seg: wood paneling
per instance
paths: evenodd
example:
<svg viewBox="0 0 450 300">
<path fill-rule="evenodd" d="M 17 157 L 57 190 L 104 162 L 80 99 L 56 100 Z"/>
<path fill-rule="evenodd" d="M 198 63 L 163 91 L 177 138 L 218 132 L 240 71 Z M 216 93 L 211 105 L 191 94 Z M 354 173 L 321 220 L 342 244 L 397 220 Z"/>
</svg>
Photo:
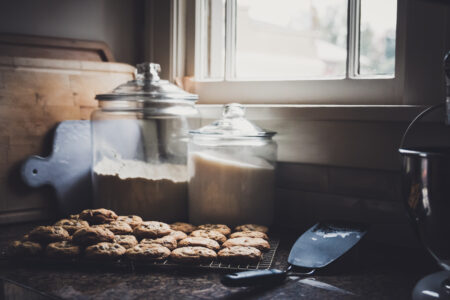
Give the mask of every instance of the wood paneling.
<svg viewBox="0 0 450 300">
<path fill-rule="evenodd" d="M 128 65 L 114 63 L 88 62 L 65 60 L 43 59 L 11 57 L 0 57 L 0 223 L 29 220 L 48 217 L 54 209 L 55 205 L 53 196 L 50 189 L 46 188 L 32 190 L 24 186 L 19 177 L 20 163 L 30 155 L 48 155 L 51 148 L 51 130 L 60 121 L 68 120 L 89 119 L 90 114 L 98 106 L 94 98 L 96 94 L 110 91 L 118 85 L 133 78 L 134 68 Z"/>
<path fill-rule="evenodd" d="M 102 42 L 48 37 L 44 37 L 24 35 L 0 34 L 0 56 L 30 57 L 35 58 L 43 58 L 62 59 L 73 60 L 114 62 L 115 61 L 111 51 L 106 44 Z"/>
</svg>

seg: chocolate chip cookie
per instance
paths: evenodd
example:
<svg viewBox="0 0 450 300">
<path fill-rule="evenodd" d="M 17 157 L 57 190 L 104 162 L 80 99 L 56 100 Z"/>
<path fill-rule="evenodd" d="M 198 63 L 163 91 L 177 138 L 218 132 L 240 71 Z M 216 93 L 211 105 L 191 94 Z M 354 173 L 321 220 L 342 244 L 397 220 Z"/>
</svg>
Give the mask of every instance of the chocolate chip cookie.
<svg viewBox="0 0 450 300">
<path fill-rule="evenodd" d="M 170 256 L 171 251 L 167 248 L 161 245 L 157 244 L 139 244 L 127 250 L 125 255 L 129 259 L 134 260 L 153 261 L 163 260 Z"/>
<path fill-rule="evenodd" d="M 208 248 L 216 251 L 220 249 L 220 245 L 214 240 L 208 238 L 200 237 L 188 237 L 178 242 L 179 247 L 196 246 Z"/>
<path fill-rule="evenodd" d="M 209 262 L 217 258 L 216 252 L 210 249 L 203 247 L 194 246 L 194 247 L 189 246 L 187 247 L 183 247 L 173 250 L 170 256 L 173 261 L 180 263 L 196 263 Z"/>
<path fill-rule="evenodd" d="M 80 215 L 78 214 L 73 214 L 69 215 L 68 219 L 75 220 L 79 220 L 80 219 Z"/>
<path fill-rule="evenodd" d="M 84 210 L 79 214 L 79 218 L 86 221 L 91 225 L 102 224 L 109 223 L 117 219 L 118 217 L 113 211 L 102 208 L 98 209 L 88 209 Z"/>
<path fill-rule="evenodd" d="M 63 219 L 61 220 L 60 220 L 53 225 L 58 226 L 60 226 L 67 230 L 69 234 L 73 234 L 76 230 L 87 227 L 89 227 L 89 226 L 88 222 L 83 220 L 67 219 Z"/>
<path fill-rule="evenodd" d="M 253 247 L 258 249 L 261 251 L 267 251 L 271 248 L 270 247 L 269 243 L 265 240 L 261 238 L 237 237 L 239 238 L 232 238 L 227 240 L 222 246 L 226 248 L 237 246 L 242 246 Z"/>
<path fill-rule="evenodd" d="M 121 256 L 125 254 L 126 250 L 125 248 L 117 243 L 102 242 L 97 244 L 93 245 L 90 246 L 85 249 L 85 257 L 89 259 L 114 260 L 120 258 Z"/>
<path fill-rule="evenodd" d="M 180 222 L 176 222 L 170 225 L 171 229 L 177 231 L 181 231 L 187 234 L 191 233 L 192 231 L 196 230 L 196 226 L 193 225 L 188 223 Z"/>
<path fill-rule="evenodd" d="M 268 236 L 264 233 L 259 231 L 237 231 L 239 232 L 235 232 L 230 235 L 230 238 L 249 237 L 252 238 L 261 238 L 267 240 L 268 240 Z"/>
<path fill-rule="evenodd" d="M 124 248 L 128 249 L 133 247 L 138 244 L 138 242 L 135 236 L 131 235 L 115 235 L 114 238 L 114 242 L 119 244 L 123 246 Z"/>
<path fill-rule="evenodd" d="M 231 247 L 222 249 L 218 252 L 218 256 L 221 261 L 229 263 L 248 264 L 256 263 L 261 260 L 262 255 L 261 251 L 253 247 L 239 246 L 235 246 Z"/>
<path fill-rule="evenodd" d="M 173 236 L 177 241 L 187 238 L 187 234 L 181 231 L 172 230 L 169 234 L 169 236 Z"/>
<path fill-rule="evenodd" d="M 69 238 L 69 234 L 63 227 L 59 226 L 39 226 L 35 228 L 29 233 L 28 239 L 31 241 L 38 242 L 43 244 L 47 244 L 53 242 L 68 240 Z"/>
<path fill-rule="evenodd" d="M 202 237 L 212 239 L 216 241 L 221 244 L 227 240 L 226 236 L 216 230 L 202 229 L 198 229 L 200 230 L 196 230 L 191 233 L 190 236 L 195 237 Z"/>
<path fill-rule="evenodd" d="M 155 239 L 144 239 L 139 243 L 142 244 L 159 244 L 171 250 L 175 249 L 177 246 L 177 240 L 172 236 L 168 235 L 163 237 Z"/>
<path fill-rule="evenodd" d="M 114 222 L 104 224 L 96 225 L 91 226 L 94 227 L 102 227 L 108 229 L 115 234 L 122 235 L 127 235 L 133 233 L 133 230 L 129 224 L 122 221 L 112 221 Z"/>
<path fill-rule="evenodd" d="M 227 226 L 222 224 L 206 224 L 198 226 L 198 229 L 210 230 L 214 230 L 218 231 L 224 235 L 227 236 L 231 233 L 231 229 Z"/>
<path fill-rule="evenodd" d="M 102 242 L 113 242 L 114 238 L 114 234 L 109 230 L 105 228 L 101 227 L 90 227 L 84 228 L 78 230 L 73 234 L 72 239 L 73 243 L 80 245 L 89 245 L 96 244 Z"/>
<path fill-rule="evenodd" d="M 81 251 L 80 247 L 68 241 L 63 241 L 59 242 L 56 242 L 48 244 L 45 250 L 46 257 L 47 256 L 53 258 L 70 258 L 79 256 Z"/>
<path fill-rule="evenodd" d="M 14 241 L 9 244 L 7 249 L 7 253 L 12 256 L 36 256 L 40 254 L 41 254 L 42 250 L 43 250 L 42 246 L 38 243 L 29 241 Z"/>
<path fill-rule="evenodd" d="M 133 234 L 140 239 L 145 238 L 156 238 L 164 236 L 170 234 L 171 230 L 170 226 L 167 224 L 162 222 L 152 221 L 147 221 L 149 222 L 144 222 L 142 223 L 133 230 Z"/>
<path fill-rule="evenodd" d="M 235 229 L 235 231 L 259 231 L 265 233 L 269 232 L 268 231 L 268 227 L 262 225 L 252 224 L 245 224 L 243 225 L 237 226 Z"/>
<path fill-rule="evenodd" d="M 129 215 L 127 216 L 119 216 L 117 219 L 117 221 L 125 222 L 133 228 L 134 228 L 140 225 L 143 221 L 141 217 L 134 215 Z"/>
</svg>

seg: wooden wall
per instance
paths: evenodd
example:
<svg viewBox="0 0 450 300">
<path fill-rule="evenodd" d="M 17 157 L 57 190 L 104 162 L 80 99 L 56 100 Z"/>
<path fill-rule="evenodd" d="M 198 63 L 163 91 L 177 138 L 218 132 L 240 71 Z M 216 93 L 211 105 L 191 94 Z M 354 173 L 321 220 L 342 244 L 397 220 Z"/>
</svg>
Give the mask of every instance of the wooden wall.
<svg viewBox="0 0 450 300">
<path fill-rule="evenodd" d="M 37 191 L 26 188 L 21 182 L 19 175 L 20 163 L 30 155 L 48 155 L 51 150 L 52 141 L 51 130 L 59 122 L 65 120 L 72 120 L 89 119 L 92 111 L 98 105 L 94 98 L 96 94 L 110 91 L 118 85 L 133 78 L 134 68 L 125 64 L 64 60 L 9 57 L 0 57 L 0 224 L 48 217 L 53 213 L 55 200 L 52 191 L 46 187 Z"/>
</svg>

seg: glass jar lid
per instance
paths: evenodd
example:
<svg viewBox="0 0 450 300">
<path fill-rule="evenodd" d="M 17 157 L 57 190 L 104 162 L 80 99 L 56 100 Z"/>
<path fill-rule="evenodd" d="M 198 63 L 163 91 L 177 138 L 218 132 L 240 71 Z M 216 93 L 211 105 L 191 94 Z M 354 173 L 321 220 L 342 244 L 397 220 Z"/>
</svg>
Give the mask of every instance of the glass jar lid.
<svg viewBox="0 0 450 300">
<path fill-rule="evenodd" d="M 166 80 L 161 80 L 158 74 L 161 70 L 160 65 L 155 63 L 142 63 L 137 65 L 136 74 L 136 79 L 128 82 L 117 87 L 109 93 L 96 95 L 95 99 L 100 100 L 137 100 L 141 101 L 150 100 L 189 100 L 194 101 L 198 100 L 198 96 L 187 92 Z"/>
<path fill-rule="evenodd" d="M 249 137 L 271 137 L 276 134 L 276 132 L 263 129 L 245 118 L 245 107 L 242 105 L 237 103 L 225 104 L 222 113 L 222 119 L 217 120 L 210 124 L 196 130 L 191 130 L 190 133 L 194 135 L 222 136 L 230 138 Z"/>
</svg>

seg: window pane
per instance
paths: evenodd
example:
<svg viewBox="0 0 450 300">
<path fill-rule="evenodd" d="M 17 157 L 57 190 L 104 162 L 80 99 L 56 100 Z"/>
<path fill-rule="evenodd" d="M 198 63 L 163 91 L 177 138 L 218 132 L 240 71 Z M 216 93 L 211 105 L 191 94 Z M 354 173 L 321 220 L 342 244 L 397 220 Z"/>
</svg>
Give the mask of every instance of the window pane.
<svg viewBox="0 0 450 300">
<path fill-rule="evenodd" d="M 361 5 L 360 32 L 360 54 L 359 73 L 362 75 L 395 75 L 395 56 L 396 34 L 397 1 L 391 0 L 382 0 L 372 1 L 362 0 Z"/>
<path fill-rule="evenodd" d="M 200 32 L 201 41 L 200 58 L 201 59 L 199 67 L 201 73 L 197 74 L 203 79 L 224 79 L 225 47 L 225 0 L 204 0 L 199 3 L 202 5 L 202 16 Z"/>
<path fill-rule="evenodd" d="M 237 0 L 236 49 L 235 77 L 239 79 L 245 78 L 266 79 L 281 79 L 306 77 L 345 76 L 346 70 L 347 46 L 347 15 L 348 5 L 347 0 L 277 0 Z"/>
</svg>

